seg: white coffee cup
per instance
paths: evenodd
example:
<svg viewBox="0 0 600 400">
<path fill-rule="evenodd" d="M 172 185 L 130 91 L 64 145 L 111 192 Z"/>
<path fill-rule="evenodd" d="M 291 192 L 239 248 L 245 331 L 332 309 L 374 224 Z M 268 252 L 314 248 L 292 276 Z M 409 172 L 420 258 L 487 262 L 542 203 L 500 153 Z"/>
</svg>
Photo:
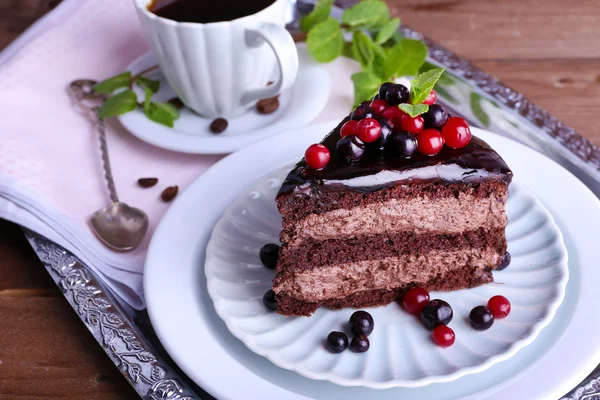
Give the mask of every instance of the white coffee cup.
<svg viewBox="0 0 600 400">
<path fill-rule="evenodd" d="M 292 36 L 285 30 L 285 15 L 289 0 L 276 0 L 268 7 L 254 14 L 229 21 L 208 23 L 179 22 L 160 17 L 148 10 L 151 0 L 134 0 L 141 23 L 149 39 L 153 51 L 157 58 L 161 70 L 169 84 L 185 105 L 203 116 L 210 118 L 221 117 L 230 118 L 241 114 L 261 99 L 272 97 L 294 84 L 298 69 L 298 55 Z M 278 77 L 270 86 L 266 85 L 276 74 L 279 69 Z M 220 1 L 216 0 L 197 0 L 202 1 Z"/>
</svg>

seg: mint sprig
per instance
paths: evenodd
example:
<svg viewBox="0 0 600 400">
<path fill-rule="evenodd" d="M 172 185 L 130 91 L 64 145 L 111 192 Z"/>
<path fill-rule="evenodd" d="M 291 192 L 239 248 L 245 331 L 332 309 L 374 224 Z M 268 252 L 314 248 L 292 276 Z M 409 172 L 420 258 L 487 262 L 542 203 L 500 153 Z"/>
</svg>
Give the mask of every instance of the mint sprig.
<svg viewBox="0 0 600 400">
<path fill-rule="evenodd" d="M 435 68 L 423 73 L 419 75 L 411 81 L 410 96 L 410 101 L 413 105 L 422 103 L 427 97 L 433 88 L 444 72 L 446 68 Z"/>
<path fill-rule="evenodd" d="M 352 76 L 355 96 L 354 101 L 356 105 L 372 96 L 383 82 L 390 81 L 405 75 L 415 76 L 423 65 L 427 55 L 427 48 L 423 42 L 402 37 L 398 30 L 401 23 L 400 18 L 391 18 L 389 8 L 383 0 L 363 0 L 344 11 L 340 22 L 328 16 L 332 7 L 332 0 L 318 0 L 312 12 L 301 19 L 300 29 L 307 33 L 307 48 L 312 57 L 319 62 L 331 62 L 341 55 L 351 57 L 360 63 L 362 71 Z M 343 37 L 353 38 L 347 43 Z M 419 107 L 414 113 L 423 109 Z"/>
<path fill-rule="evenodd" d="M 410 103 L 400 104 L 398 107 L 404 112 L 408 114 L 413 118 L 417 116 L 425 113 L 429 110 L 429 106 L 423 103 L 445 70 L 445 68 L 434 68 L 416 76 L 410 83 Z"/>
<path fill-rule="evenodd" d="M 144 74 L 158 68 L 159 67 L 152 67 L 134 76 L 129 70 L 109 78 L 95 85 L 93 89 L 95 92 L 103 94 L 115 93 L 105 101 L 98 111 L 98 117 L 102 119 L 118 116 L 134 110 L 138 107 L 141 107 L 145 115 L 151 120 L 169 127 L 173 127 L 175 120 L 179 118 L 179 111 L 172 105 L 168 103 L 153 102 L 152 97 L 160 90 L 160 81 L 147 78 Z M 144 98 L 143 102 L 139 103 L 138 98 L 132 88 L 134 84 L 138 85 L 144 89 Z M 120 90 L 124 88 L 128 88 L 125 90 Z"/>
</svg>

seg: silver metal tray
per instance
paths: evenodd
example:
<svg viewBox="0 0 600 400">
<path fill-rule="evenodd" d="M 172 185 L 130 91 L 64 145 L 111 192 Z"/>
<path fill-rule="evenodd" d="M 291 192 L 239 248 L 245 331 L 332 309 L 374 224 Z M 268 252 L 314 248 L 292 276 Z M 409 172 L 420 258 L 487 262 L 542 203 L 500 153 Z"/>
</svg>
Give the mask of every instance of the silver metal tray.
<svg viewBox="0 0 600 400">
<path fill-rule="evenodd" d="M 155 335 L 146 312 L 135 311 L 114 294 L 92 271 L 69 252 L 36 233 L 25 230 L 26 236 L 51 276 L 93 336 L 141 397 L 145 399 L 170 400 L 213 399 L 210 395 L 193 383 L 175 364 L 166 353 Z M 475 125 L 512 138 L 531 146 L 560 163 L 581 179 L 596 195 L 600 196 L 600 150 L 589 141 L 517 92 L 507 87 L 496 79 L 455 54 L 408 27 L 402 27 L 401 32 L 407 37 L 422 39 L 429 48 L 428 63 L 447 67 L 447 75 L 436 87 L 440 101 Z M 579 386 L 565 396 L 562 400 L 600 399 L 600 366 Z M 310 10 L 311 2 L 294 1 L 294 14 L 291 19 L 297 21 L 299 14 Z M 344 8 L 354 1 L 341 1 L 333 12 L 339 16 Z M 292 31 L 296 26 L 290 25 Z"/>
</svg>

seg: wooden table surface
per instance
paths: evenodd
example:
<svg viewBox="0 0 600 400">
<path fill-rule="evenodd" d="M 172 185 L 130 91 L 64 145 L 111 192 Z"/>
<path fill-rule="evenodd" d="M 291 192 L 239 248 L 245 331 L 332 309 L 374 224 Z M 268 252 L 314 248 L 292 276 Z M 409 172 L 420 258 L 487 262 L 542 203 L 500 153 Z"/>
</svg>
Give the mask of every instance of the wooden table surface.
<svg viewBox="0 0 600 400">
<path fill-rule="evenodd" d="M 401 16 L 402 21 L 472 61 L 545 108 L 600 146 L 600 1 L 527 0 L 388 0 L 394 14 Z M 54 398 L 77 399 L 134 399 L 136 394 L 94 340 L 63 297 L 16 226 L 0 219 L 0 400 L 17 399 L 33 400 Z M 58 0 L 0 0 L 0 50 L 9 43 L 32 23 L 55 5 Z"/>
</svg>

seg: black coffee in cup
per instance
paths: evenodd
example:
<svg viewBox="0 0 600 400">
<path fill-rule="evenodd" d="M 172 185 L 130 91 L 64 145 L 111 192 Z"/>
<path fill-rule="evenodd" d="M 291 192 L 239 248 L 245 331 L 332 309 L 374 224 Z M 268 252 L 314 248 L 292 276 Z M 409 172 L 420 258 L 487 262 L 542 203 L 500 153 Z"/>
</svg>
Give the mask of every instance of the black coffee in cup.
<svg viewBox="0 0 600 400">
<path fill-rule="evenodd" d="M 157 15 L 164 18 L 180 22 L 210 23 L 224 21 L 229 21 L 246 16 L 255 14 L 273 4 L 275 0 L 153 0 L 148 7 L 148 10 Z"/>
</svg>

